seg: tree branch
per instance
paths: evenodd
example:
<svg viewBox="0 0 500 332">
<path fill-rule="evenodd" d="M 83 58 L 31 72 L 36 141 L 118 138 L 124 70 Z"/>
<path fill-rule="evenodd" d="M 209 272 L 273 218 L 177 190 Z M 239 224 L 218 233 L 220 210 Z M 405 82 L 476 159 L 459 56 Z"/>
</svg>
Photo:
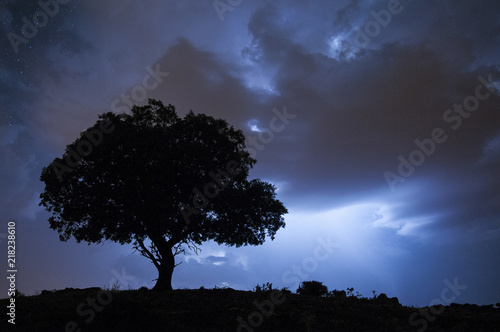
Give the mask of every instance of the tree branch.
<svg viewBox="0 0 500 332">
<path fill-rule="evenodd" d="M 161 256 L 159 254 L 157 259 L 147 248 L 144 244 L 143 240 L 139 239 L 136 239 L 136 243 L 134 244 L 134 248 L 141 253 L 141 255 L 152 260 L 152 261 L 156 268 L 160 269 L 160 265 L 159 260 L 161 260 Z M 157 251 L 155 247 L 154 250 L 157 255 Z"/>
</svg>

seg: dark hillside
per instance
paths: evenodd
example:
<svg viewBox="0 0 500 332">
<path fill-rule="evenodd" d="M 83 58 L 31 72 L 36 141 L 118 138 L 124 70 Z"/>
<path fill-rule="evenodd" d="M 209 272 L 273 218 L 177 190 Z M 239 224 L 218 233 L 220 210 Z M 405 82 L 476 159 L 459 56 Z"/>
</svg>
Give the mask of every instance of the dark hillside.
<svg viewBox="0 0 500 332">
<path fill-rule="evenodd" d="M 276 290 L 255 292 L 220 289 L 178 290 L 166 292 L 154 292 L 147 290 L 110 291 L 97 288 L 83 289 L 69 289 L 58 291 L 44 291 L 38 296 L 19 297 L 16 302 L 16 327 L 18 331 L 189 331 L 458 331 L 500 331 L 500 309 L 485 306 L 457 305 L 420 309 L 401 306 L 395 298 L 388 298 L 381 294 L 376 300 L 352 297 L 322 297 L 282 293 Z M 2 315 L 2 330 L 8 330 L 12 325 L 7 323 L 8 316 Z M 8 303 L 8 299 L 1 299 L 0 305 L 5 308 Z"/>
</svg>

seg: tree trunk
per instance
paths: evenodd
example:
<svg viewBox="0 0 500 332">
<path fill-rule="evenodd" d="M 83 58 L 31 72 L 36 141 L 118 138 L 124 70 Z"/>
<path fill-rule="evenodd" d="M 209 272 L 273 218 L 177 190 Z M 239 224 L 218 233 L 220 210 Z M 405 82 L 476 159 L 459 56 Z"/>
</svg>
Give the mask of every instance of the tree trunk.
<svg viewBox="0 0 500 332">
<path fill-rule="evenodd" d="M 157 281 L 154 287 L 153 286 L 153 290 L 158 291 L 167 291 L 172 290 L 171 279 L 172 281 L 173 268 L 165 267 L 161 267 L 158 271 L 158 276 Z"/>
<path fill-rule="evenodd" d="M 163 259 L 159 261 L 160 264 L 158 268 L 158 277 L 156 285 L 153 288 L 153 290 L 158 291 L 167 291 L 172 290 L 172 286 L 171 282 L 174 269 L 175 265 L 175 259 L 172 253 L 172 249 L 169 249 L 165 252 L 161 252 Z"/>
</svg>

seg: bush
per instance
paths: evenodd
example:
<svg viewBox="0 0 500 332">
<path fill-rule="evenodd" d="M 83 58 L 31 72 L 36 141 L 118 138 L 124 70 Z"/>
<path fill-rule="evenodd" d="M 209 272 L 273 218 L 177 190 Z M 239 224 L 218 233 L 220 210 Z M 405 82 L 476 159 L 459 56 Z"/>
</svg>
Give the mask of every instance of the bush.
<svg viewBox="0 0 500 332">
<path fill-rule="evenodd" d="M 273 289 L 272 283 L 267 282 L 266 284 L 262 284 L 262 286 L 261 287 L 258 283 L 255 287 L 254 290 L 254 292 L 259 293 L 263 292 L 272 291 Z"/>
<path fill-rule="evenodd" d="M 346 296 L 346 291 L 344 290 L 333 290 L 329 292 L 328 295 L 330 297 L 338 299 L 344 299 L 348 296 Z"/>
<path fill-rule="evenodd" d="M 352 286 L 351 288 L 347 288 L 347 296 L 351 298 L 357 297 L 355 298 L 360 298 L 362 297 L 362 293 L 361 295 L 357 290 L 355 294 L 354 292 L 354 288 Z"/>
<path fill-rule="evenodd" d="M 322 297 L 327 295 L 328 293 L 328 288 L 320 282 L 318 281 L 306 281 L 302 282 L 297 290 L 297 294 L 304 295 L 320 296 Z"/>
</svg>

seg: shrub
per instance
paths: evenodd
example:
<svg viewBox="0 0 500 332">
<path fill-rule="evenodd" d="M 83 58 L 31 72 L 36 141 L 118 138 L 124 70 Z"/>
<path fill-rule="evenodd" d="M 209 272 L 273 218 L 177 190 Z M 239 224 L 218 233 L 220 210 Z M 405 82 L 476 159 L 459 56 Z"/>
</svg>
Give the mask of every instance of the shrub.
<svg viewBox="0 0 500 332">
<path fill-rule="evenodd" d="M 353 298 L 353 297 L 360 298 L 362 297 L 362 294 L 357 291 L 355 292 L 357 293 L 354 293 L 354 289 L 352 286 L 351 288 L 347 288 L 347 296 Z"/>
<path fill-rule="evenodd" d="M 284 287 L 281 289 L 281 293 L 284 294 L 290 294 L 292 293 L 289 289 L 288 287 Z"/>
<path fill-rule="evenodd" d="M 344 290 L 333 290 L 329 292 L 328 295 L 330 297 L 338 299 L 345 299 L 346 297 L 346 291 Z"/>
<path fill-rule="evenodd" d="M 265 292 L 270 291 L 274 290 L 273 289 L 272 283 L 267 282 L 261 286 L 258 283 L 255 287 L 253 291 L 257 293 Z"/>
<path fill-rule="evenodd" d="M 326 286 L 321 283 L 323 282 L 315 281 L 305 281 L 303 282 L 302 282 L 297 290 L 297 294 L 304 295 L 321 296 L 325 296 L 328 294 L 328 290 Z"/>
</svg>

